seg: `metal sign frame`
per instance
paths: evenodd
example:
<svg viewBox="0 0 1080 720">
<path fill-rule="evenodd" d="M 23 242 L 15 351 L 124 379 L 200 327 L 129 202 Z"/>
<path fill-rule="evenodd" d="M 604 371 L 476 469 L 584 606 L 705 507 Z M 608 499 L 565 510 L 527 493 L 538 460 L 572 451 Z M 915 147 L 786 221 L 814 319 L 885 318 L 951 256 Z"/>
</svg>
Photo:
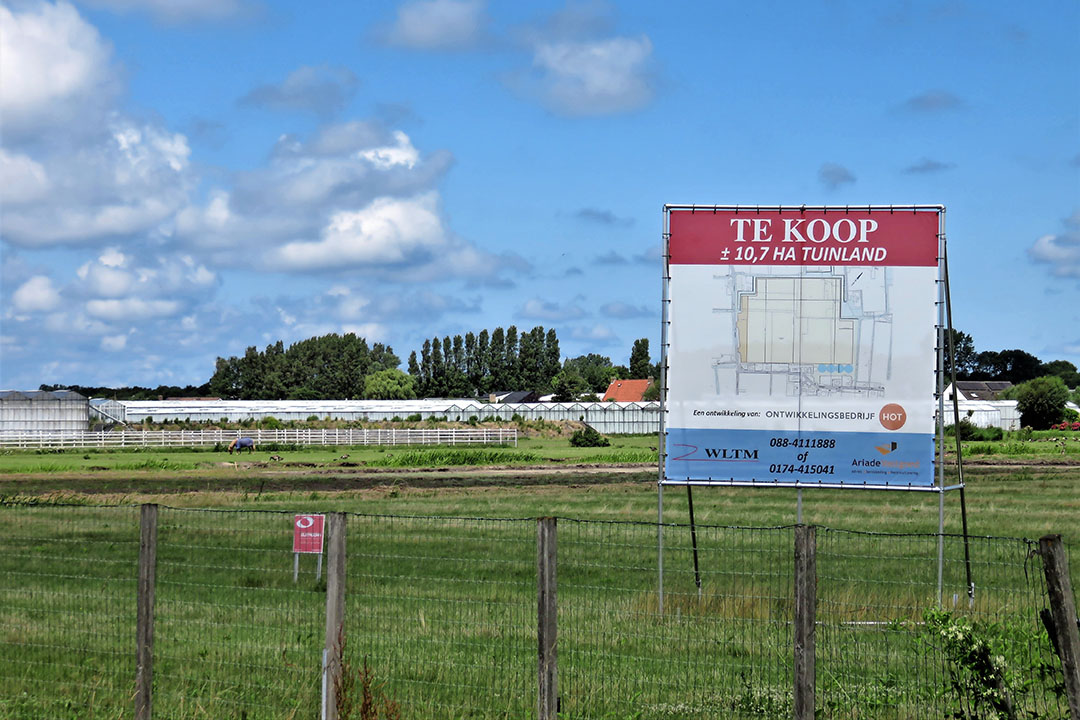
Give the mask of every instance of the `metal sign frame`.
<svg viewBox="0 0 1080 720">
<path fill-rule="evenodd" d="M 944 297 L 943 266 L 945 251 L 944 207 L 940 205 L 870 206 L 805 206 L 665 205 L 664 211 L 663 254 L 664 261 L 663 276 L 661 343 L 661 399 L 659 484 L 666 485 L 741 486 L 845 489 L 895 490 L 941 492 L 949 488 L 944 487 L 939 423 L 937 429 L 939 444 L 936 463 L 932 447 L 934 430 L 917 432 L 916 436 L 927 435 L 931 448 L 918 458 L 929 457 L 931 466 L 922 470 L 923 482 L 907 483 L 887 477 L 883 480 L 854 478 L 848 470 L 842 469 L 831 477 L 810 481 L 803 472 L 788 473 L 789 477 L 755 478 L 738 477 L 696 477 L 686 473 L 674 476 L 669 472 L 672 459 L 670 429 L 671 406 L 669 396 L 670 387 L 672 307 L 671 273 L 671 217 L 673 212 L 700 213 L 704 215 L 743 213 L 749 218 L 760 217 L 763 212 L 775 216 L 788 213 L 794 218 L 806 213 L 832 213 L 855 228 L 853 221 L 843 219 L 849 212 L 862 215 L 885 214 L 935 213 L 937 217 L 937 322 L 934 332 L 937 356 L 934 390 L 938 400 L 937 417 L 943 417 L 944 367 L 943 359 Z M 802 429 L 777 430 L 776 433 L 796 433 L 804 437 L 824 436 L 826 432 Z M 735 431 L 714 430 L 705 432 L 716 434 Z M 830 435 L 842 436 L 846 434 L 835 429 Z M 761 262 L 757 267 L 774 265 L 769 262 Z M 802 273 L 805 265 L 794 264 Z M 929 417 L 920 421 L 929 425 Z M 852 266 L 863 267 L 857 263 L 847 263 Z M 765 435 L 755 430 L 755 435 Z M 747 250 L 755 249 L 748 244 Z"/>
<path fill-rule="evenodd" d="M 685 485 L 687 489 L 694 554 L 695 579 L 700 594 L 701 583 L 697 560 L 692 498 L 692 486 L 779 487 L 795 488 L 798 492 L 797 522 L 802 523 L 802 488 L 809 487 L 827 489 L 853 489 L 933 492 L 939 494 L 938 553 L 938 598 L 940 602 L 942 592 L 944 553 L 944 496 L 947 491 L 960 490 L 964 523 L 965 555 L 967 554 L 966 509 L 963 502 L 964 486 L 962 475 L 958 484 L 946 487 L 944 477 L 945 457 L 944 416 L 945 366 L 946 351 L 952 356 L 951 347 L 947 347 L 946 330 L 951 330 L 951 306 L 949 297 L 945 221 L 945 207 L 941 205 L 865 205 L 861 206 L 757 205 L 689 205 L 665 204 L 664 209 L 662 256 L 663 260 L 661 337 L 659 457 L 658 470 L 658 611 L 663 614 L 663 492 L 665 485 Z M 671 313 L 670 220 L 672 211 L 708 212 L 785 212 L 798 213 L 808 211 L 845 213 L 851 211 L 871 213 L 936 213 L 938 217 L 937 243 L 937 316 L 935 328 L 936 360 L 934 392 L 937 402 L 936 425 L 934 432 L 937 441 L 933 472 L 937 482 L 931 485 L 802 482 L 798 480 L 767 482 L 707 479 L 683 479 L 673 482 L 666 476 L 668 453 L 668 385 Z M 968 561 L 969 598 L 974 598 L 974 586 Z"/>
</svg>

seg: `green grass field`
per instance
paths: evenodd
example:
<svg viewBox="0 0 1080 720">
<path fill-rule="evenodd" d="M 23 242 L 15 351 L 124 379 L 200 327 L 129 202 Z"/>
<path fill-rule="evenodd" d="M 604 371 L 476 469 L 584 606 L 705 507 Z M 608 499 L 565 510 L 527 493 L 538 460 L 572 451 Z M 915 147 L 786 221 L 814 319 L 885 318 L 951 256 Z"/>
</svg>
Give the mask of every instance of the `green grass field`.
<svg viewBox="0 0 1080 720">
<path fill-rule="evenodd" d="M 664 533 L 665 614 L 657 614 L 656 471 L 640 465 L 616 473 L 581 467 L 649 451 L 653 438 L 617 438 L 609 449 L 571 449 L 564 440 L 524 440 L 516 451 L 530 461 L 494 460 L 501 470 L 459 462 L 461 447 L 441 450 L 333 448 L 279 453 L 296 466 L 218 465 L 231 460 L 208 453 L 124 453 L 0 456 L 0 599 L 0 718 L 130 718 L 139 502 L 160 502 L 155 685 L 157 717 L 240 718 L 317 718 L 325 581 L 315 581 L 313 557 L 302 557 L 300 582 L 292 583 L 291 513 L 349 511 L 346 658 L 355 669 L 367 662 L 384 696 L 398 702 L 402 718 L 526 718 L 535 716 L 535 519 L 559 515 L 560 679 L 563 718 L 790 718 L 792 529 L 796 494 L 791 490 L 698 488 L 694 492 L 702 586 L 695 585 L 685 488 L 666 488 Z M 936 605 L 937 496 L 929 493 L 806 490 L 803 494 L 803 521 L 834 529 L 819 529 L 818 698 L 823 718 L 940 718 L 953 707 L 943 649 L 921 623 L 923 611 Z M 962 541 L 947 538 L 943 604 L 959 616 L 973 618 L 1006 659 L 1007 679 L 1026 717 L 1065 718 L 1063 707 L 1046 688 L 1023 688 L 1051 655 L 1036 619 L 1041 571 L 1022 539 L 1059 531 L 1076 559 L 1080 467 L 1069 453 L 988 454 L 997 464 L 970 464 L 965 473 L 976 601 L 967 606 Z M 111 469 L 28 470 L 42 461 L 77 461 Z M 947 533 L 960 532 L 959 494 L 946 495 Z M 124 469 L 139 460 L 174 461 L 195 467 Z M 398 468 L 374 466 L 386 455 L 407 457 Z"/>
</svg>

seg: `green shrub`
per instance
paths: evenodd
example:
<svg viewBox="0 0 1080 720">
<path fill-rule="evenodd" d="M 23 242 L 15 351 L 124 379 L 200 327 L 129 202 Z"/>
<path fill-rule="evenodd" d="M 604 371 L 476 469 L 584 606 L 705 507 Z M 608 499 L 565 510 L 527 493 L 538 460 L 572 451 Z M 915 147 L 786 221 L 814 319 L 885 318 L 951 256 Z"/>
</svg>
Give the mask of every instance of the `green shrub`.
<svg viewBox="0 0 1080 720">
<path fill-rule="evenodd" d="M 422 416 L 418 413 L 414 413 L 407 416 L 405 419 L 408 422 L 418 422 L 422 420 Z"/>
<path fill-rule="evenodd" d="M 569 440 L 570 444 L 575 447 L 605 447 L 610 445 L 610 441 L 592 427 L 586 426 L 584 429 L 575 431 L 571 436 Z"/>
</svg>

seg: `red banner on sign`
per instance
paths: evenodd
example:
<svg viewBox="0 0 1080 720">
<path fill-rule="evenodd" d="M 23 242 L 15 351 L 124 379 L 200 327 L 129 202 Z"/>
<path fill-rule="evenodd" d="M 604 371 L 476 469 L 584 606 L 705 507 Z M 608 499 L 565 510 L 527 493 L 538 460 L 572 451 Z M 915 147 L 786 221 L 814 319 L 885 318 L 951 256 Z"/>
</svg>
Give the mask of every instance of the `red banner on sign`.
<svg viewBox="0 0 1080 720">
<path fill-rule="evenodd" d="M 293 553 L 310 553 L 321 554 L 323 550 L 324 526 L 325 515 L 295 515 L 294 520 L 294 536 Z"/>
<path fill-rule="evenodd" d="M 939 213 L 933 212 L 870 210 L 740 210 L 699 209 L 672 210 L 669 220 L 669 251 L 671 264 L 700 265 L 860 266 L 937 266 Z"/>
</svg>

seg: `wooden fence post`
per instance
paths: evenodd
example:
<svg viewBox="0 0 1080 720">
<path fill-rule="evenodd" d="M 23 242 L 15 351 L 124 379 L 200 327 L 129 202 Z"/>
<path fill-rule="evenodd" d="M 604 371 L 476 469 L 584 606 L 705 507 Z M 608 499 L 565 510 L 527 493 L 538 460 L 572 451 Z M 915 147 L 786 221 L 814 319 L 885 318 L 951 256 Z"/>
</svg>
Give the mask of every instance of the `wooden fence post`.
<svg viewBox="0 0 1080 720">
<path fill-rule="evenodd" d="M 538 720 L 555 720 L 558 710 L 557 655 L 557 584 L 556 580 L 557 548 L 556 517 L 538 518 L 537 551 L 538 611 Z"/>
<path fill-rule="evenodd" d="M 326 646 L 324 651 L 323 682 L 323 700 L 324 706 L 323 719 L 328 720 L 337 720 L 337 695 L 341 682 L 341 666 L 343 646 L 345 642 L 345 539 L 346 517 L 345 513 L 329 513 L 328 524 L 329 538 L 326 561 Z"/>
<path fill-rule="evenodd" d="M 797 525 L 795 529 L 794 624 L 794 720 L 813 720 L 815 715 L 815 633 L 816 611 L 816 532 L 813 526 Z"/>
<path fill-rule="evenodd" d="M 157 528 L 158 506 L 154 504 L 143 504 L 140 509 L 140 538 L 137 588 L 136 667 L 135 720 L 150 720 L 152 711 L 153 655 Z"/>
<path fill-rule="evenodd" d="M 1066 690 L 1071 717 L 1080 719 L 1080 630 L 1074 596 L 1069 574 L 1068 561 L 1060 535 L 1053 534 L 1041 537 L 1039 543 L 1056 638 L 1056 646 L 1061 659 Z"/>
<path fill-rule="evenodd" d="M 337 708 L 338 690 L 341 680 L 344 633 L 345 567 L 346 553 L 346 514 L 341 512 L 329 513 L 328 522 L 328 544 L 326 602 L 326 633 L 324 653 L 323 692 L 324 713 L 322 717 L 326 720 L 338 720 Z"/>
</svg>

